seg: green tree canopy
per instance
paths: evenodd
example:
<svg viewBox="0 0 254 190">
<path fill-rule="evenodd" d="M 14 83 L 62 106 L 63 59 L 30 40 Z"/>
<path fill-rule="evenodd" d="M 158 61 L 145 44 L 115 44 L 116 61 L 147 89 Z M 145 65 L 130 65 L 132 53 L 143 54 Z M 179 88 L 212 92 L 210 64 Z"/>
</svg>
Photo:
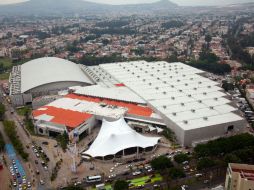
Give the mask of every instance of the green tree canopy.
<svg viewBox="0 0 254 190">
<path fill-rule="evenodd" d="M 127 190 L 129 186 L 128 182 L 124 180 L 117 180 L 114 185 L 114 190 Z"/>
<path fill-rule="evenodd" d="M 5 111 L 5 107 L 1 102 L 0 105 L 0 120 L 3 120 L 4 118 Z"/>
<path fill-rule="evenodd" d="M 165 156 L 160 156 L 156 158 L 151 161 L 151 165 L 153 169 L 154 168 L 156 170 L 165 170 L 165 169 L 173 167 L 173 165 L 170 159 Z"/>
<path fill-rule="evenodd" d="M 171 179 L 175 179 L 182 178 L 186 176 L 184 172 L 181 168 L 170 168 L 169 171 L 169 177 L 170 175 Z"/>
<path fill-rule="evenodd" d="M 190 156 L 189 158 L 188 154 L 180 153 L 182 154 L 178 154 L 174 156 L 174 160 L 178 163 L 181 163 L 185 161 L 189 161 L 190 160 Z"/>
</svg>

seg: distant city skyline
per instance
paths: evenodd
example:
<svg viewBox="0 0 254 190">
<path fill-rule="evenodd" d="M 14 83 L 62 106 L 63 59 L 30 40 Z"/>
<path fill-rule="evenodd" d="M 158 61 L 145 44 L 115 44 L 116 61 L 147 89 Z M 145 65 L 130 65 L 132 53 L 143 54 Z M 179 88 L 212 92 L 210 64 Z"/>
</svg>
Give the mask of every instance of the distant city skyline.
<svg viewBox="0 0 254 190">
<path fill-rule="evenodd" d="M 254 2 L 254 0 L 223 0 L 225 1 L 217 0 L 212 0 L 214 1 L 206 0 L 170 0 L 173 2 L 179 5 L 192 6 L 212 5 L 222 5 L 238 3 Z M 86 0 L 89 1 L 98 3 L 117 4 L 127 4 L 126 1 L 127 0 Z M 146 3 L 150 3 L 158 1 L 159 0 L 128 0 L 128 4 L 133 4 Z M 0 0 L 0 4 L 10 4 L 24 2 L 29 0 Z"/>
</svg>

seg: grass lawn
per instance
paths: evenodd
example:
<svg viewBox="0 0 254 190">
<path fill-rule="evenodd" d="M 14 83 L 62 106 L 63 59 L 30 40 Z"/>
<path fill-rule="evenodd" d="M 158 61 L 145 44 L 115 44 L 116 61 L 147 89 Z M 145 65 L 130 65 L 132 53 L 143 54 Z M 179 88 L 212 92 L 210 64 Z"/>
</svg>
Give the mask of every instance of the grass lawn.
<svg viewBox="0 0 254 190">
<path fill-rule="evenodd" d="M 0 58 L 0 65 L 2 63 L 5 68 L 11 68 L 13 64 L 12 65 L 12 61 L 8 58 Z"/>
<path fill-rule="evenodd" d="M 30 115 L 31 111 L 31 108 L 27 107 L 23 106 L 25 107 L 18 108 L 17 111 L 18 115 L 23 116 L 24 116 L 27 111 Z"/>
<path fill-rule="evenodd" d="M 159 174 L 154 174 L 156 175 L 152 178 L 149 177 L 151 176 L 146 176 L 138 178 L 136 178 L 132 180 L 128 181 L 132 184 L 133 184 L 133 187 L 136 187 L 140 185 L 144 185 L 150 183 L 154 183 L 158 181 L 162 181 L 162 176 Z M 152 180 L 150 182 L 146 182 L 150 179 Z"/>
<path fill-rule="evenodd" d="M 0 74 L 0 80 L 5 80 L 9 79 L 9 73 L 4 73 Z"/>
</svg>

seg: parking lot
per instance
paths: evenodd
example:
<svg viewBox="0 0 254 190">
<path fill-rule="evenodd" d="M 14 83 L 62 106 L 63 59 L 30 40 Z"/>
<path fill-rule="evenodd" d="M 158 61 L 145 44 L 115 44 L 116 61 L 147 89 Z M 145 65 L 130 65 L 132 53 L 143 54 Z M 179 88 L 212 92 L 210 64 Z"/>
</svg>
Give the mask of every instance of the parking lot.
<svg viewBox="0 0 254 190">
<path fill-rule="evenodd" d="M 5 148 L 9 158 L 12 162 L 9 165 L 9 170 L 12 176 L 12 183 L 13 189 L 22 190 L 26 190 L 26 189 L 30 190 L 32 186 L 31 187 L 31 182 L 28 181 L 25 171 L 21 163 L 17 157 L 14 149 L 12 145 L 10 144 L 6 144 Z"/>
</svg>

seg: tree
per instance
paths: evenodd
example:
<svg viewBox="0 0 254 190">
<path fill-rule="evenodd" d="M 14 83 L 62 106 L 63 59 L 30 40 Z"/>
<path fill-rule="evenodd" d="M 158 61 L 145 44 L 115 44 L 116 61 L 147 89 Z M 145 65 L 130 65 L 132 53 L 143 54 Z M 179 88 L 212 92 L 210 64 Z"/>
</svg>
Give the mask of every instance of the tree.
<svg viewBox="0 0 254 190">
<path fill-rule="evenodd" d="M 165 170 L 165 169 L 173 167 L 173 165 L 170 159 L 165 156 L 160 156 L 156 158 L 151 161 L 151 165 L 153 169 L 154 168 L 156 170 Z"/>
<path fill-rule="evenodd" d="M 178 163 L 181 163 L 185 161 L 189 161 L 190 159 L 190 158 L 187 154 L 181 153 L 182 154 L 178 154 L 174 156 L 174 160 Z"/>
<path fill-rule="evenodd" d="M 67 149 L 67 146 L 69 142 L 69 137 L 66 131 L 64 131 L 64 133 L 57 136 L 57 140 L 59 143 L 61 147 L 64 151 Z"/>
<path fill-rule="evenodd" d="M 186 176 L 183 170 L 179 168 L 170 168 L 169 171 L 169 177 L 170 175 L 171 179 L 175 179 L 182 178 Z"/>
<path fill-rule="evenodd" d="M 127 190 L 129 186 L 128 182 L 124 180 L 117 180 L 114 185 L 114 190 Z"/>
<path fill-rule="evenodd" d="M 0 104 L 0 121 L 4 119 L 5 110 L 5 106 L 1 103 Z"/>
<path fill-rule="evenodd" d="M 197 169 L 200 170 L 212 167 L 216 165 L 215 161 L 212 159 L 207 157 L 203 157 L 205 158 L 201 158 L 198 162 L 197 165 Z"/>
<path fill-rule="evenodd" d="M 205 36 L 205 40 L 207 44 L 207 49 L 209 49 L 210 43 L 212 39 L 212 38 L 209 34 Z"/>
<path fill-rule="evenodd" d="M 69 187 L 65 187 L 64 190 L 83 190 L 83 188 L 82 187 L 74 186 L 67 186 Z"/>
<path fill-rule="evenodd" d="M 1 153 L 4 149 L 5 144 L 1 131 L 0 133 L 0 151 Z"/>
</svg>

